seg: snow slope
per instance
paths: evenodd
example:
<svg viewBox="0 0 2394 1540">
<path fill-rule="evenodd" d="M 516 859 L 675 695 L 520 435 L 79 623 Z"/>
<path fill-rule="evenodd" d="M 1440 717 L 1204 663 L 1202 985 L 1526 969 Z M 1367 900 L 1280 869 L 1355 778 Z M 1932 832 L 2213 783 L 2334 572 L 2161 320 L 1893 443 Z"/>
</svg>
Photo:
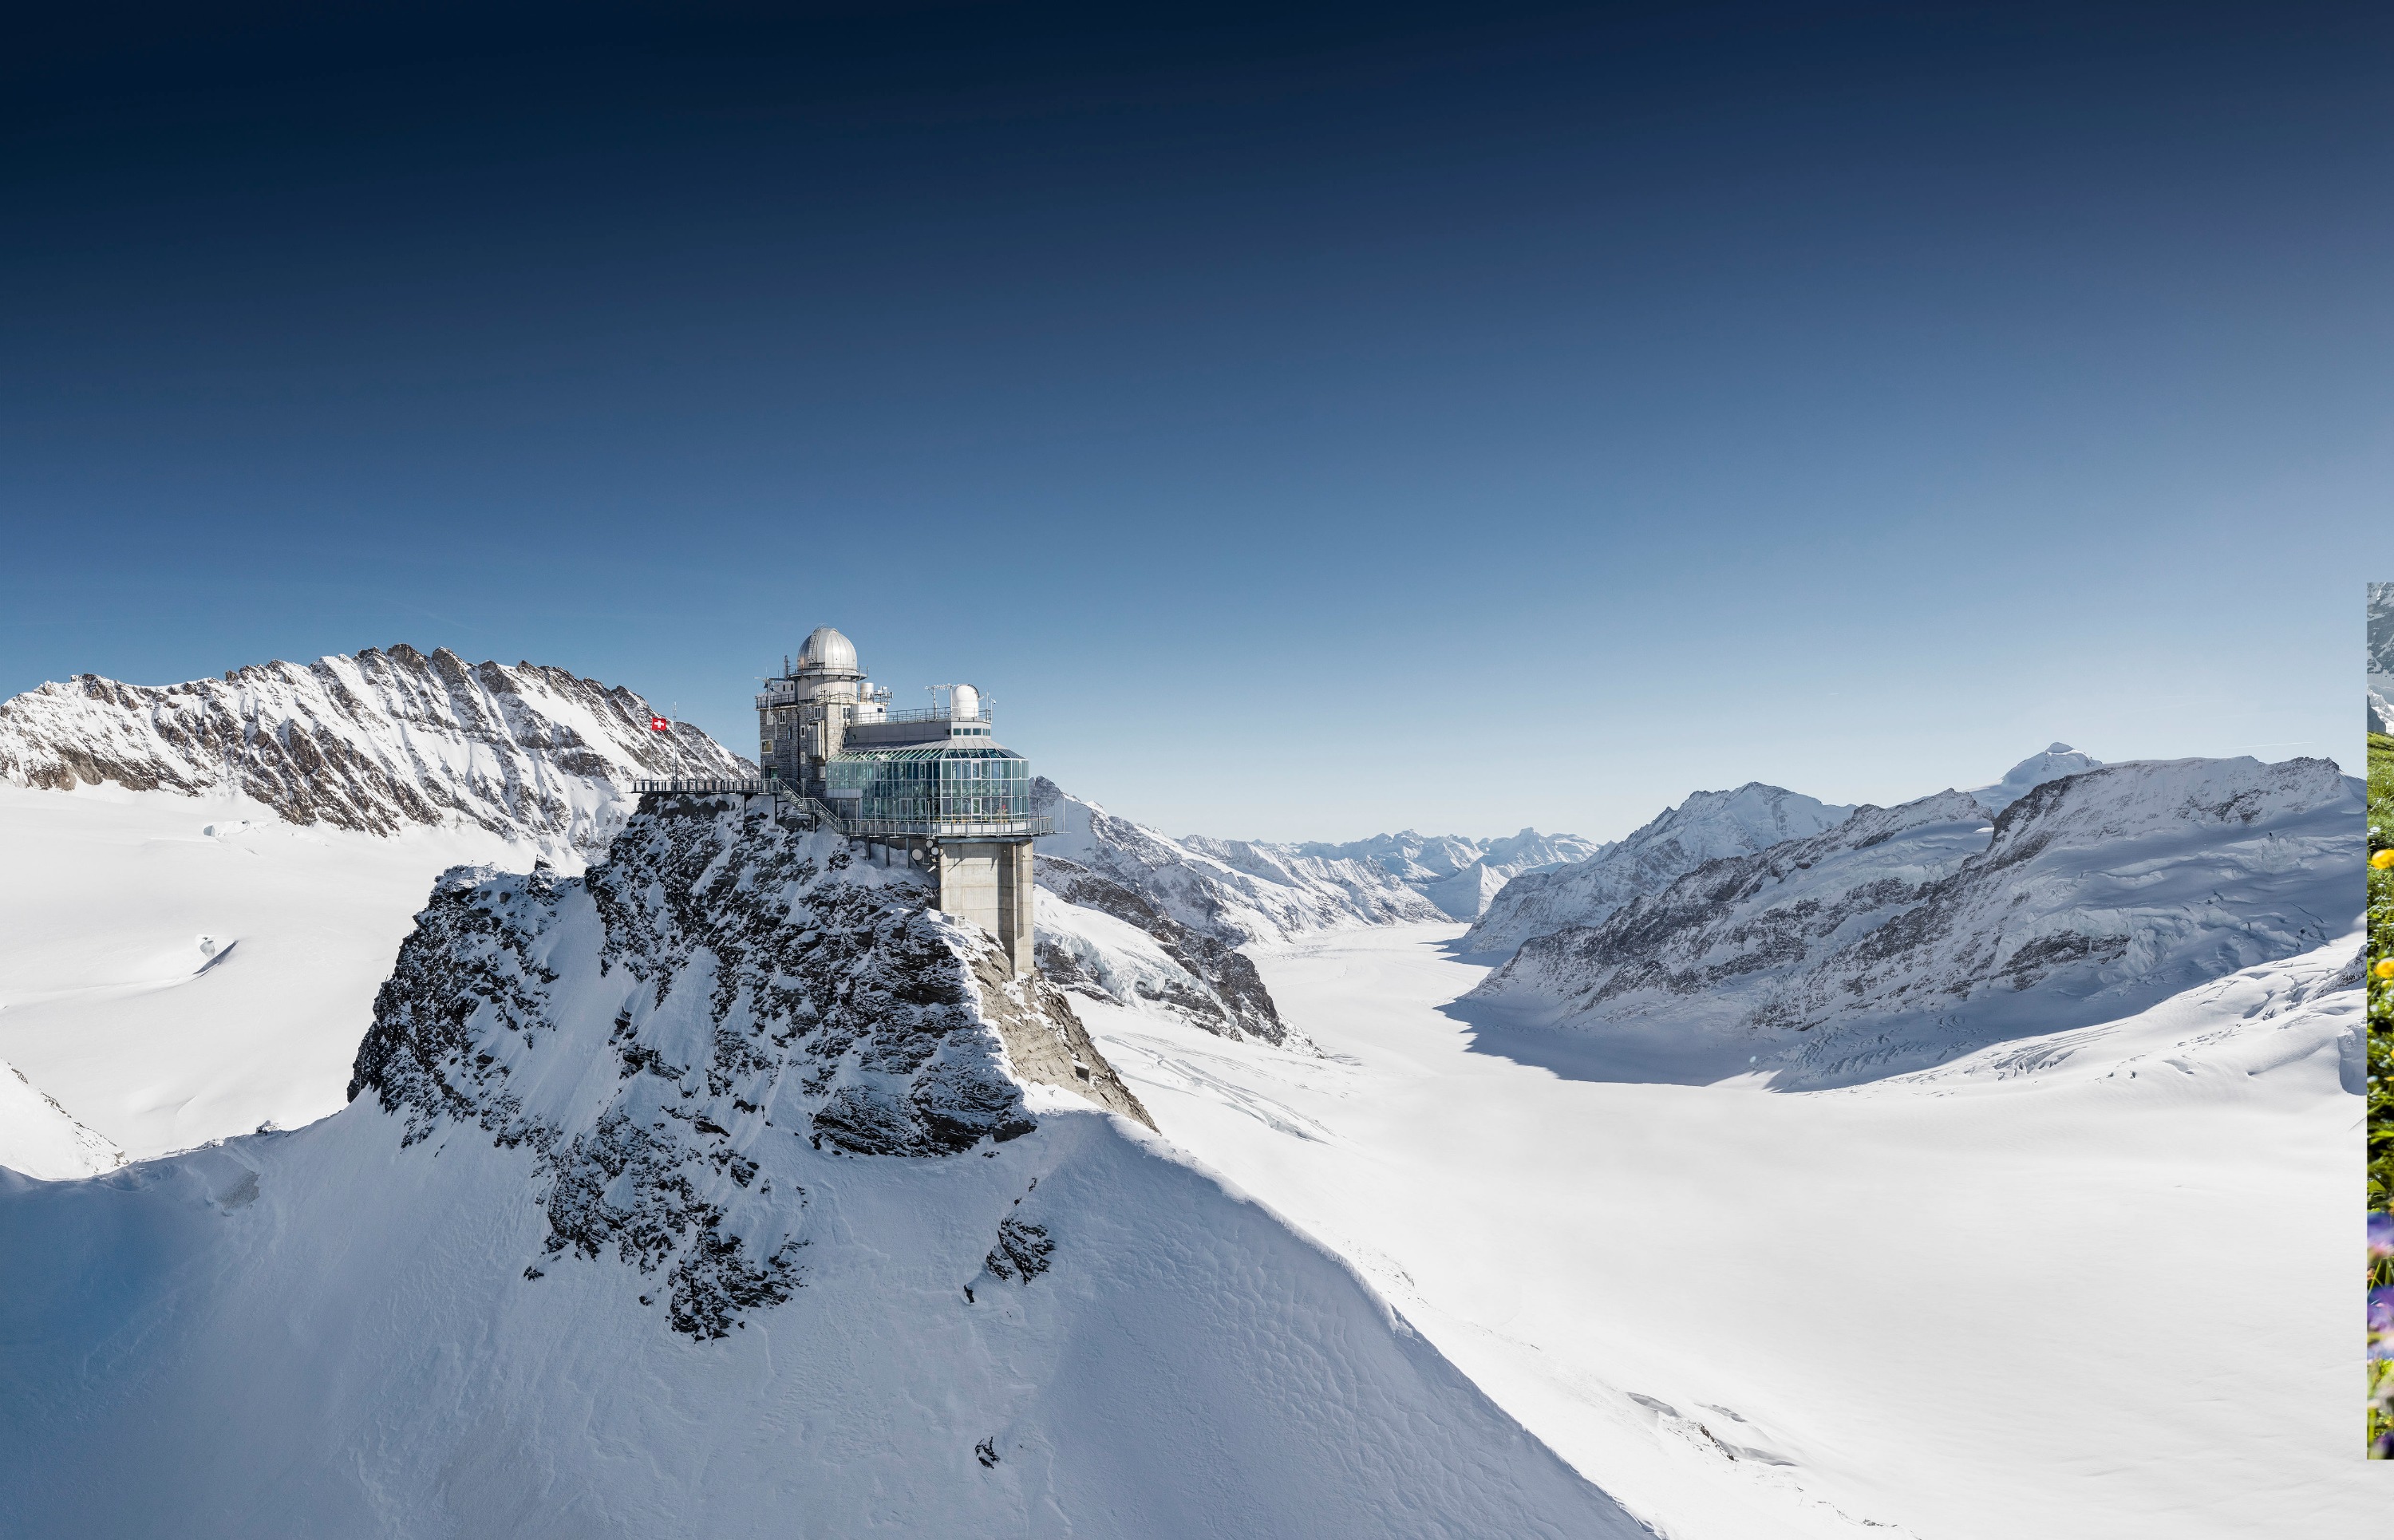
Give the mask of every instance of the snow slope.
<svg viewBox="0 0 2394 1540">
<path fill-rule="evenodd" d="M 1758 850 L 1783 840 L 1812 835 L 1835 825 L 1851 810 L 1757 782 L 1730 791 L 1696 793 L 1624 838 L 1571 865 L 1516 877 L 1498 891 L 1469 931 L 1468 946 L 1475 951 L 1510 952 L 1531 939 L 1575 925 L 1595 925 L 1628 900 L 1658 889 L 1709 860 Z"/>
<path fill-rule="evenodd" d="M 0 701 L 0 783 L 61 790 L 100 783 L 197 796 L 229 785 L 287 822 L 391 835 L 414 826 L 466 824 L 585 857 L 599 852 L 631 809 L 630 781 L 643 777 L 744 775 L 754 769 L 686 723 L 652 732 L 650 704 L 632 691 L 533 664 L 469 665 L 445 648 L 428 655 L 404 645 L 296 665 L 280 662 L 229 672 L 224 678 L 151 688 L 85 676 Z"/>
<path fill-rule="evenodd" d="M 2373 1533 L 2385 1505 L 2352 1434 L 2361 1102 L 2355 939 L 2219 977 L 2135 1015 L 2006 1043 L 1927 1071 L 1840 1090 L 1774 1096 L 1753 1075 L 1707 1086 L 1612 1079 L 1576 1033 L 1471 1032 L 1444 1008 L 1486 974 L 1450 926 L 1329 933 L 1256 954 L 1289 1021 L 1327 1051 L 1302 1055 L 1202 1035 L 1165 1015 L 1084 1007 L 1094 1036 L 1172 1136 L 1353 1260 L 1467 1373 L 1577 1468 L 1678 1539 L 2211 1540 Z"/>
<path fill-rule="evenodd" d="M 391 836 L 284 822 L 271 810 L 217 790 L 198 798 L 105 785 L 69 793 L 0 786 L 0 843 L 9 875 L 0 886 L 0 1054 L 95 1130 L 139 1159 L 273 1124 L 294 1127 L 340 1108 L 356 1045 L 369 1024 L 375 993 L 440 871 L 464 862 L 531 867 L 540 850 L 477 827 L 412 829 Z"/>
<path fill-rule="evenodd" d="M 1052 991 L 1008 980 L 991 941 L 927 909 L 907 874 L 852 862 L 839 843 L 700 804 L 635 822 L 587 880 L 464 872 L 444 882 L 381 997 L 350 1104 L 334 1118 L 72 1183 L 0 1182 L 0 1487 L 27 1533 L 717 1536 L 722 1534 L 1598 1536 L 1646 1533 L 1493 1404 L 1336 1260 L 1089 1095 L 1136 1110 Z"/>
<path fill-rule="evenodd" d="M 113 1143 L 79 1123 L 59 1104 L 30 1083 L 17 1068 L 0 1060 L 0 1166 L 38 1178 L 66 1178 L 97 1175 L 125 1164 L 125 1156 Z"/>
<path fill-rule="evenodd" d="M 1628 1073 L 1717 1079 L 1756 1059 L 1786 1086 L 1832 1084 L 1917 1068 L 2004 1038 L 2116 1018 L 2233 969 L 2308 953 L 2349 928 L 2360 898 L 2361 788 L 2329 761 L 2237 759 L 2122 763 L 2040 783 L 1992 821 L 1970 796 L 1950 791 L 1891 809 L 1863 808 L 1832 831 L 1705 864 L 1657 893 L 1632 901 L 1600 923 L 1534 939 L 1473 993 L 1500 1020 L 1563 1025 L 1596 1035 Z"/>
</svg>

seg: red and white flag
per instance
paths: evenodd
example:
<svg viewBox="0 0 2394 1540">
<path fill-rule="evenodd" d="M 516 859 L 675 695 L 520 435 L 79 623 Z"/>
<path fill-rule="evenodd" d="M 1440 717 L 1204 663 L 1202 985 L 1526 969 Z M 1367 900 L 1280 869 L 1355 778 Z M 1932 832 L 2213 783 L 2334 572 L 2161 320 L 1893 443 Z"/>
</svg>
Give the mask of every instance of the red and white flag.
<svg viewBox="0 0 2394 1540">
<path fill-rule="evenodd" d="M 668 719 L 659 716 L 652 715 L 649 724 L 652 731 L 663 733 L 669 731 L 671 725 Z"/>
</svg>

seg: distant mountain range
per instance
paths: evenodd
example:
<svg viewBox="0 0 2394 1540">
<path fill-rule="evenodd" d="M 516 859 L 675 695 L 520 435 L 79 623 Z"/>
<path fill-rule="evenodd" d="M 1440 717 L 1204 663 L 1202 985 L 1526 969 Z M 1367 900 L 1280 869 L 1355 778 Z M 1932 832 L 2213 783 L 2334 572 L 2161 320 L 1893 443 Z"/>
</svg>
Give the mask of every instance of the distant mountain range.
<svg viewBox="0 0 2394 1540">
<path fill-rule="evenodd" d="M 2124 1017 L 2218 975 L 2310 951 L 2348 933 L 2356 919 L 2362 857 L 2361 784 L 2323 759 L 2266 764 L 2243 758 L 2121 763 L 2045 780 L 2012 796 L 1996 814 L 1973 794 L 1947 791 L 1891 809 L 1861 807 L 1825 830 L 1699 863 L 1661 888 L 1611 903 L 1593 919 L 1532 938 L 1474 993 L 1508 1020 L 1569 1027 L 1610 1045 L 1642 1072 L 1715 1078 L 1755 1062 L 1789 1086 L 1832 1085 L 1926 1066 L 2005 1037 Z"/>
<path fill-rule="evenodd" d="M 57 790 L 101 783 L 192 796 L 235 791 L 289 823 L 391 835 L 412 827 L 464 823 L 585 858 L 602 852 L 632 807 L 629 782 L 641 777 L 754 775 L 755 768 L 687 723 L 654 732 L 650 704 L 633 691 L 531 663 L 470 665 L 445 648 L 425 654 L 404 644 L 298 665 L 276 661 L 181 684 L 145 688 L 86 675 L 0 701 L 0 783 Z"/>
</svg>

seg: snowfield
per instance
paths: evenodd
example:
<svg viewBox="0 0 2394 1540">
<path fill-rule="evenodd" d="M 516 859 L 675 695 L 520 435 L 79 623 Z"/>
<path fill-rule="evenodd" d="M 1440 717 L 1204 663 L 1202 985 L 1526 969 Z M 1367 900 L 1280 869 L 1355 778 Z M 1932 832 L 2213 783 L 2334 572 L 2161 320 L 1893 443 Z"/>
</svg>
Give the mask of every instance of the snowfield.
<svg viewBox="0 0 2394 1540">
<path fill-rule="evenodd" d="M 1094 1035 L 1167 1134 L 1351 1259 L 1465 1372 L 1580 1470 L 1679 1540 L 1876 1535 L 1937 1540 L 2361 1534 L 2383 1520 L 2384 1498 L 2355 1450 L 2348 1413 L 2360 1332 L 2349 1283 L 2359 1243 L 2361 1008 L 2350 940 L 2206 982 L 2127 1019 L 2007 1043 L 1923 1073 L 1842 1090 L 1778 1093 L 1752 1075 L 1706 1086 L 1608 1080 L 1599 1043 L 1550 1030 L 1480 1034 L 1445 1010 L 1486 974 L 1451 925 L 1338 933 L 1256 954 L 1281 1008 L 1325 1056 L 1223 1041 L 1157 1014 L 1081 1004 Z"/>
<path fill-rule="evenodd" d="M 263 1123 L 293 1128 L 337 1112 L 376 991 L 440 873 L 454 864 L 491 863 L 529 869 L 541 850 L 475 826 L 416 829 L 388 836 L 320 825 L 293 825 L 250 799 L 218 789 L 202 796 L 89 785 L 70 793 L 0 785 L 0 849 L 6 849 L 9 879 L 0 885 L 0 1056 L 77 1120 L 138 1160 L 256 1129 Z"/>
<path fill-rule="evenodd" d="M 0 1170 L 0 1481 L 10 1526 L 30 1534 L 401 1536 L 1102 1535 L 1229 1540 L 1262 1535 L 1624 1537 L 1650 1533 L 1508 1417 L 1335 1257 L 1157 1139 L 1051 985 L 1012 978 L 993 940 L 930 911 L 914 875 L 855 861 L 836 836 L 783 830 L 731 800 L 637 817 L 586 879 L 464 870 L 442 879 L 379 996 L 346 1109 L 298 1132 L 249 1136 L 93 1179 L 46 1184 Z"/>
</svg>

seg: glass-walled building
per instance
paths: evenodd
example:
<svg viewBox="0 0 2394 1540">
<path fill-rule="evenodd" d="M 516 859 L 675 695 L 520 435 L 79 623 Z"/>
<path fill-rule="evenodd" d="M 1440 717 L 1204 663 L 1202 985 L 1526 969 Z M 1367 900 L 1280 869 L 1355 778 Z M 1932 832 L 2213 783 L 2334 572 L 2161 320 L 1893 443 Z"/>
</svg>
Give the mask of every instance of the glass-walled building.
<svg viewBox="0 0 2394 1540">
<path fill-rule="evenodd" d="M 928 744 L 848 749 L 825 762 L 827 800 L 854 834 L 960 835 L 1013 833 L 1031 817 L 1028 762 L 1021 756 L 978 736 L 960 735 Z"/>
</svg>

